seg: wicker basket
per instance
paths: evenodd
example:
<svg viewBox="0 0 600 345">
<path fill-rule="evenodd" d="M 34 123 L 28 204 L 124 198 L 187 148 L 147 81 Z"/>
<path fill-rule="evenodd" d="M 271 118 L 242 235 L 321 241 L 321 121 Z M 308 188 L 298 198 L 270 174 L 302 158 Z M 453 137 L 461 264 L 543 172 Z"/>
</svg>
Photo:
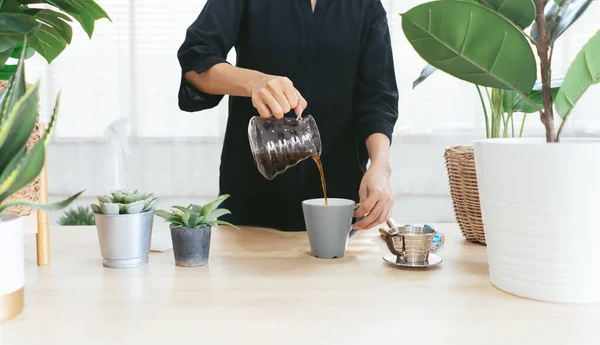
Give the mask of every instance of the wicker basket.
<svg viewBox="0 0 600 345">
<path fill-rule="evenodd" d="M 444 155 L 448 176 L 450 189 L 455 216 L 463 235 L 468 241 L 485 245 L 486 244 L 480 205 L 478 186 L 474 158 L 473 146 L 452 146 L 447 148 Z"/>
<path fill-rule="evenodd" d="M 9 198 L 8 197 L 8 201 L 13 200 L 19 199 L 23 199 L 33 201 L 39 201 L 40 185 L 40 181 L 39 176 L 34 182 L 22 189 L 18 192 Z M 28 143 L 28 148 L 31 149 L 34 144 L 41 138 L 43 132 L 43 128 L 38 120 Z M 27 216 L 33 213 L 34 210 L 32 208 L 23 206 L 16 206 L 5 211 L 8 213 L 17 215 L 22 216 Z M 0 92 L 2 92 L 7 85 L 7 81 L 0 81 Z"/>
</svg>

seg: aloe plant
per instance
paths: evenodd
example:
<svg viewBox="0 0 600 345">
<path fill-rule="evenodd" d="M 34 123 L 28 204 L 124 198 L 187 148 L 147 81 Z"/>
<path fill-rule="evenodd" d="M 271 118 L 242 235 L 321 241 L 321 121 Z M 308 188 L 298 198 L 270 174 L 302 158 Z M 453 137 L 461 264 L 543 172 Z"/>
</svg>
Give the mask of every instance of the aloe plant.
<svg viewBox="0 0 600 345">
<path fill-rule="evenodd" d="M 137 190 L 133 191 L 119 190 L 121 191 L 112 192 L 110 196 L 98 196 L 97 198 L 100 204 L 92 204 L 91 207 L 94 213 L 109 215 L 137 214 L 154 210 L 158 199 L 151 193 L 141 193 Z"/>
<path fill-rule="evenodd" d="M 91 39 L 93 34 L 96 20 L 105 19 L 111 20 L 107 13 L 93 0 L 0 0 L 0 79 L 8 79 L 16 69 L 16 65 L 5 65 L 9 57 L 18 58 L 24 50 L 26 59 L 31 57 L 37 52 L 50 63 L 63 52 L 72 40 L 73 33 L 72 24 L 73 20 L 77 21 Z M 22 44 L 24 35 L 28 37 L 29 43 L 25 49 Z"/>
<path fill-rule="evenodd" d="M 7 201 L 8 198 L 33 182 L 39 175 L 44 165 L 45 159 L 45 150 L 51 138 L 54 129 L 60 102 L 60 93 L 57 97 L 55 108 L 47 129 L 38 142 L 29 151 L 27 144 L 34 130 L 37 119 L 39 82 L 26 90 L 24 74 L 24 50 L 21 55 L 15 72 L 0 96 L 0 213 L 11 207 L 22 205 L 48 211 L 54 211 L 62 209 L 68 206 L 84 192 L 82 191 L 62 201 L 46 204 L 24 200 L 17 200 Z M 25 39 L 23 46 L 28 46 Z"/>
<path fill-rule="evenodd" d="M 64 212 L 64 214 L 58 219 L 58 224 L 62 226 L 77 226 L 96 225 L 94 216 L 89 207 L 79 206 L 80 207 L 70 209 Z"/>
<path fill-rule="evenodd" d="M 439 69 L 455 77 L 479 86 L 503 90 L 521 101 L 512 104 L 521 104 L 539 113 L 541 121 L 546 129 L 546 142 L 558 142 L 565 124 L 575 105 L 589 87 L 600 82 L 600 30 L 590 39 L 572 63 L 560 85 L 552 77 L 552 59 L 556 40 L 580 17 L 594 0 L 447 0 L 428 2 L 417 6 L 402 15 L 403 32 L 415 50 L 429 64 L 414 85 L 415 86 Z M 554 123 L 554 106 L 562 121 L 556 132 Z M 536 84 L 537 74 L 541 80 Z M 537 54 L 537 61 L 534 55 L 534 49 Z"/>
<path fill-rule="evenodd" d="M 157 210 L 155 214 L 170 223 L 170 228 L 178 228 L 197 229 L 207 227 L 214 227 L 218 225 L 224 225 L 233 227 L 237 229 L 237 227 L 230 223 L 219 219 L 218 218 L 231 213 L 229 210 L 218 207 L 231 195 L 224 194 L 203 206 L 190 204 L 188 207 L 178 206 L 172 206 L 173 210 L 170 212 L 162 210 Z"/>
</svg>

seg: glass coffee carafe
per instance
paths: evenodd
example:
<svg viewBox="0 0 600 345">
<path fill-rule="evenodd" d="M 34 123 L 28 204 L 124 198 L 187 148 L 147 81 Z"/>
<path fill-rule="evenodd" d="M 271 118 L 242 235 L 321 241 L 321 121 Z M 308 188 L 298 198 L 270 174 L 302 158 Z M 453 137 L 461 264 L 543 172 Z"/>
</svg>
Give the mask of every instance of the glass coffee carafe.
<svg viewBox="0 0 600 345">
<path fill-rule="evenodd" d="M 314 118 L 310 115 L 305 117 L 284 117 L 283 119 L 254 117 L 249 121 L 248 132 L 251 150 L 258 169 L 266 179 L 271 180 L 291 167 L 296 165 L 305 159 L 319 157 L 322 149 L 320 135 Z"/>
</svg>

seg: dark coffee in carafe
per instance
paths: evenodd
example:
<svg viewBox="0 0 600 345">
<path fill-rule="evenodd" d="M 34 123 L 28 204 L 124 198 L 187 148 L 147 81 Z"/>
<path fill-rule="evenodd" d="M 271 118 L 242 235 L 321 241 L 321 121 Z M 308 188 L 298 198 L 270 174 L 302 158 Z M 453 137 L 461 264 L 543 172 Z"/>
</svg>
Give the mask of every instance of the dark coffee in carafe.
<svg viewBox="0 0 600 345">
<path fill-rule="evenodd" d="M 251 149 L 258 169 L 265 178 L 271 180 L 288 169 L 309 158 L 314 160 L 319 170 L 324 197 L 327 205 L 326 186 L 323 168 L 320 158 L 321 150 L 321 141 L 319 132 L 313 117 L 309 115 L 302 118 L 285 118 L 281 119 L 254 117 L 250 120 L 248 131 Z"/>
</svg>

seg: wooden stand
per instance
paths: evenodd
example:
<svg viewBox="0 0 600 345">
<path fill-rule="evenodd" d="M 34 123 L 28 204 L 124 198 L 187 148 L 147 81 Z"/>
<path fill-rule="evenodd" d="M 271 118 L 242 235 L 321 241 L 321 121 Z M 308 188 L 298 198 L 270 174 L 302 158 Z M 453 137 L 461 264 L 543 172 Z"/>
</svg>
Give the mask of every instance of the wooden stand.
<svg viewBox="0 0 600 345">
<path fill-rule="evenodd" d="M 37 212 L 37 229 L 36 239 L 37 261 L 38 266 L 42 266 L 50 264 L 50 245 L 49 222 L 48 212 L 39 210 Z M 44 160 L 44 165 L 40 175 L 40 189 L 39 202 L 44 203 L 48 202 L 47 166 Z M 45 127 L 43 124 L 43 129 L 45 132 Z"/>
</svg>

